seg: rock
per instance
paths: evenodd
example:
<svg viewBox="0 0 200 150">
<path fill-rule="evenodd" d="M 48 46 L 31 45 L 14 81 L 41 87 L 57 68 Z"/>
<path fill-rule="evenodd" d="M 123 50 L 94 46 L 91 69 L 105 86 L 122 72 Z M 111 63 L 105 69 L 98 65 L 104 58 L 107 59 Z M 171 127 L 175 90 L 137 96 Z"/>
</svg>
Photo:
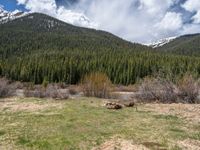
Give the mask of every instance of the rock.
<svg viewBox="0 0 200 150">
<path fill-rule="evenodd" d="M 113 102 L 107 102 L 105 105 L 107 109 L 122 109 L 123 106 L 120 104 Z"/>
</svg>

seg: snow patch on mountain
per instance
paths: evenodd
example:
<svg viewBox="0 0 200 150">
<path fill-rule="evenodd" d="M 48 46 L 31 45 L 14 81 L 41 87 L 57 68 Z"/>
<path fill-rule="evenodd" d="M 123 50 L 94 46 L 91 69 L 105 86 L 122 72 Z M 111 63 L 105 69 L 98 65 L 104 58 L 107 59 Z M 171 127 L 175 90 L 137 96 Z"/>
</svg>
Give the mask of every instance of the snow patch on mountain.
<svg viewBox="0 0 200 150">
<path fill-rule="evenodd" d="M 4 10 L 2 6 L 0 4 L 0 24 L 7 23 L 9 21 L 22 17 L 30 13 L 27 12 L 24 12 L 17 10 L 11 12 Z"/>
<path fill-rule="evenodd" d="M 157 48 L 162 46 L 176 39 L 178 37 L 167 37 L 169 38 L 161 39 L 159 40 L 149 44 L 145 44 L 153 48 Z"/>
</svg>

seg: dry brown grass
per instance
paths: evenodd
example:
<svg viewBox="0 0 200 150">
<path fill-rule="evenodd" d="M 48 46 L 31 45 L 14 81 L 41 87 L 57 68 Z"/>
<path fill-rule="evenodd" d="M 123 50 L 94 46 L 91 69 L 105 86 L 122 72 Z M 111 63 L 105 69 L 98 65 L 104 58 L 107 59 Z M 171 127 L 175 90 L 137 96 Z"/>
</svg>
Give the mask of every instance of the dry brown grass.
<svg viewBox="0 0 200 150">
<path fill-rule="evenodd" d="M 178 146 L 183 150 L 200 150 L 200 141 L 196 140 L 186 139 L 187 140 L 180 141 L 178 142 Z"/>
<path fill-rule="evenodd" d="M 164 115 L 175 115 L 187 120 L 191 122 L 198 123 L 200 123 L 200 104 L 183 104 L 181 103 L 177 104 L 173 103 L 175 104 L 145 104 L 144 110 L 145 109 L 146 111 L 150 111 L 158 113 Z"/>
<path fill-rule="evenodd" d="M 0 111 L 6 110 L 9 111 L 16 112 L 20 111 L 33 112 L 37 112 L 41 110 L 46 110 L 52 108 L 58 108 L 56 109 L 62 108 L 62 104 L 61 102 L 59 103 L 54 101 L 48 100 L 47 99 L 46 103 L 37 103 L 39 102 L 35 103 L 35 102 L 30 100 L 28 101 L 20 101 L 19 102 L 20 98 L 6 98 L 8 99 L 4 99 L 3 103 L 1 100 L 0 105 Z"/>
</svg>

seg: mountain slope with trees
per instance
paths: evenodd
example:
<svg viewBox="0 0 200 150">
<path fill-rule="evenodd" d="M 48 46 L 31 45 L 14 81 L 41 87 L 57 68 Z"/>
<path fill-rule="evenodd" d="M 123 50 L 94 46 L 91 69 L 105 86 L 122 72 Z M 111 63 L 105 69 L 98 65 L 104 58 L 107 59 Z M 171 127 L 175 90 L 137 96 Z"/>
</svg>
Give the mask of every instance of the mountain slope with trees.
<svg viewBox="0 0 200 150">
<path fill-rule="evenodd" d="M 200 56 L 200 34 L 190 34 L 192 35 L 187 35 L 181 36 L 160 47 L 157 48 L 157 50 L 164 52 L 175 54 L 183 55 L 198 56 L 196 55 Z"/>
<path fill-rule="evenodd" d="M 133 44 L 106 32 L 97 30 L 78 27 L 68 24 L 46 15 L 37 13 L 33 13 L 21 18 L 16 19 L 7 23 L 0 25 L 0 75 L 15 80 L 26 82 L 32 82 L 38 84 L 42 83 L 43 81 L 54 82 L 64 82 L 68 84 L 75 84 L 79 82 L 84 75 L 93 72 L 101 72 L 106 73 L 113 83 L 118 84 L 133 84 L 141 78 L 161 72 L 166 77 L 175 81 L 178 78 L 189 72 L 199 77 L 200 71 L 200 59 L 197 57 L 193 57 L 181 56 L 156 52 L 152 48 L 138 44 Z"/>
</svg>

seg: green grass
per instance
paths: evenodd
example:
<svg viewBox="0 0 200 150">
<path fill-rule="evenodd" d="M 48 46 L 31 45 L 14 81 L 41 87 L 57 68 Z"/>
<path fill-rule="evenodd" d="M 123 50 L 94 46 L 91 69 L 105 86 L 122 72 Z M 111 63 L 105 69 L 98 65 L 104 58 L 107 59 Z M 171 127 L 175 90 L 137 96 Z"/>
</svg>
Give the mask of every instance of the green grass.
<svg viewBox="0 0 200 150">
<path fill-rule="evenodd" d="M 0 111 L 0 146 L 9 147 L 20 150 L 22 149 L 61 150 L 72 150 L 81 149 L 85 150 L 90 149 L 100 144 L 113 137 L 118 136 L 125 139 L 132 140 L 136 143 L 147 145 L 151 149 L 157 149 L 157 146 L 167 149 L 179 149 L 179 146 L 173 145 L 175 141 L 185 140 L 183 139 L 191 138 L 199 140 L 200 139 L 199 126 L 190 124 L 176 116 L 155 114 L 154 112 L 143 111 L 143 106 L 139 106 L 138 111 L 133 108 L 126 108 L 118 111 L 105 109 L 102 105 L 102 100 L 93 98 L 82 98 L 78 100 L 59 101 L 55 102 L 37 99 L 24 99 L 18 100 L 18 103 L 29 102 L 42 105 L 46 103 L 59 103 L 63 108 L 58 108 L 54 107 L 36 111 L 12 111 L 8 109 Z"/>
</svg>

